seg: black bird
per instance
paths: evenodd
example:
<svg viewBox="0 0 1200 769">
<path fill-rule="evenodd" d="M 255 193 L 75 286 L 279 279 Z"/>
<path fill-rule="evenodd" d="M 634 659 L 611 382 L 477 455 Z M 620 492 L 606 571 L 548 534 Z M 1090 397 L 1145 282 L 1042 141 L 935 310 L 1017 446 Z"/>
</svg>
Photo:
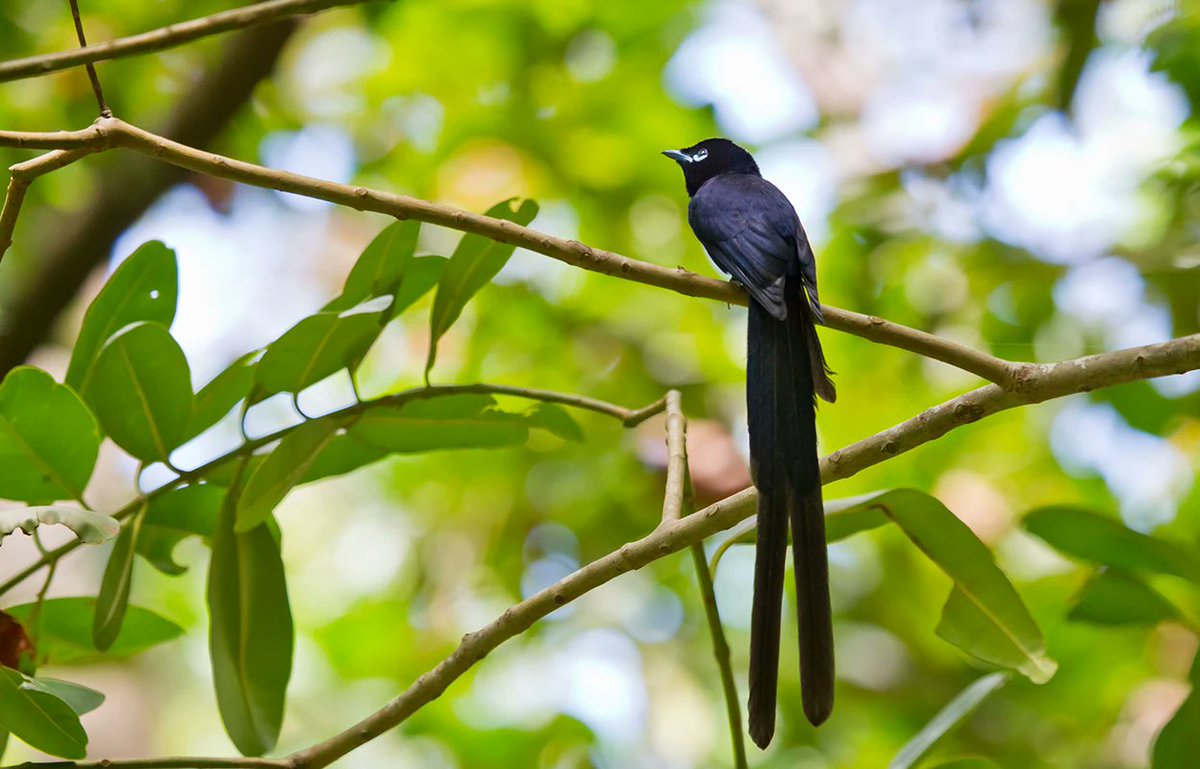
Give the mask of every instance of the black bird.
<svg viewBox="0 0 1200 769">
<path fill-rule="evenodd" d="M 834 664 L 824 520 L 815 427 L 816 396 L 833 403 L 836 394 L 815 327 L 824 320 L 817 290 L 814 255 L 798 216 L 783 192 L 763 178 L 751 154 L 726 138 L 711 138 L 685 149 L 662 152 L 681 166 L 690 198 L 688 217 L 690 226 L 714 262 L 750 293 L 747 356 L 747 403 L 752 478 L 758 491 L 756 564 L 751 628 L 749 730 L 756 744 L 765 749 L 774 734 L 782 601 L 789 520 L 791 525 L 797 601 L 803 710 L 811 723 L 818 726 L 829 717 L 833 704 Z"/>
</svg>

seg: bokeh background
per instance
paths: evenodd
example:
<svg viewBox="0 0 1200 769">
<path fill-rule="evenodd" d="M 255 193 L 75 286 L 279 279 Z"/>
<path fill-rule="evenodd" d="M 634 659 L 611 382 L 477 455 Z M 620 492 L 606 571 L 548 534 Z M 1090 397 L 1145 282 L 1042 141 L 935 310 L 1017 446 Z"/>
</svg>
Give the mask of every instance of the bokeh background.
<svg viewBox="0 0 1200 769">
<path fill-rule="evenodd" d="M 213 114 L 187 115 L 213 72 L 246 89 L 206 146 L 240 159 L 480 210 L 509 196 L 536 197 L 542 210 L 532 227 L 660 264 L 712 273 L 688 230 L 680 172 L 657 152 L 720 134 L 747 145 L 796 206 L 815 245 L 824 301 L 934 332 L 1008 359 L 1048 362 L 1197 332 L 1200 321 L 1200 138 L 1200 25 L 1187 4 L 1160 0 L 657 0 L 402 0 L 324 12 L 277 41 L 218 38 L 98 67 L 115 114 L 144 127 L 201 130 Z M 279 511 L 299 643 L 281 749 L 294 749 L 346 727 L 399 692 L 507 606 L 654 527 L 659 517 L 664 456 L 661 420 L 631 432 L 586 414 L 582 445 L 540 435 L 525 448 L 400 458 L 292 493 Z M 1182 625 L 1101 630 L 1063 618 L 1086 573 L 1019 529 L 1021 514 L 1042 503 L 1073 502 L 1194 543 L 1200 533 L 1200 497 L 1194 481 L 1200 437 L 1200 376 L 1193 373 L 1003 413 L 826 489 L 828 499 L 902 485 L 933 492 L 991 545 L 1041 625 L 1060 673 L 1043 687 L 1017 679 L 987 703 L 941 752 L 980 752 L 1008 769 L 1146 767 L 1154 735 L 1183 699 L 1196 637 Z M 727 767 L 730 739 L 690 560 L 685 552 L 613 581 L 505 645 L 402 727 L 343 760 L 344 767 Z M 113 152 L 37 182 L 0 275 L 0 327 L 9 338 L 27 317 L 33 287 L 87 278 L 30 360 L 61 376 L 86 302 L 121 258 L 152 237 L 177 249 L 182 277 L 175 330 L 199 386 L 240 354 L 267 343 L 335 294 L 354 257 L 387 220 L 296 197 L 194 178 L 166 176 L 146 191 L 147 167 Z M 434 382 L 494 382 L 566 390 L 640 407 L 673 386 L 684 392 L 698 495 L 709 502 L 746 486 L 742 310 L 577 270 L 521 250 L 443 341 Z M 949 582 L 896 531 L 882 529 L 832 547 L 839 669 L 838 711 L 819 731 L 802 720 L 795 656 L 784 654 L 780 736 L 753 765 L 813 769 L 879 766 L 982 669 L 932 633 Z M 107 704 L 85 718 L 94 757 L 228 753 L 208 673 L 203 593 L 208 550 L 194 539 L 180 552 L 192 570 L 177 579 L 140 567 L 132 596 L 188 628 L 184 638 L 131 660 L 69 672 L 109 694 Z M 844 334 L 822 334 L 841 397 L 818 416 L 822 446 L 832 451 L 979 384 L 964 372 Z M 0 124 L 8 130 L 83 128 L 95 110 L 82 70 L 0 85 Z M 365 395 L 419 384 L 428 337 L 428 299 L 391 325 L 361 371 Z M 82 0 L 87 35 L 97 42 L 228 8 L 210 0 Z M 5 59 L 75 47 L 65 1 L 0 5 L 0 49 Z M 753 549 L 737 547 L 722 564 L 716 588 L 744 695 Z M 108 446 L 88 499 L 105 510 L 130 497 L 133 465 Z M 51 595 L 95 594 L 105 557 L 99 550 L 72 558 Z M 97 269 L 47 268 L 94 220 Z M 196 464 L 238 440 L 227 422 L 179 456 Z M 301 398 L 315 412 L 349 400 L 345 378 L 333 377 Z M 288 404 L 269 402 L 250 415 L 255 434 L 294 418 Z M 0 572 L 14 572 L 34 551 L 16 536 L 0 552 Z M 421 250 L 449 254 L 457 234 L 425 226 Z M 234 56 L 238 43 L 267 58 L 261 83 Z M 5 165 L 29 155 L 2 150 Z M 10 761 L 34 755 L 14 744 Z"/>
</svg>

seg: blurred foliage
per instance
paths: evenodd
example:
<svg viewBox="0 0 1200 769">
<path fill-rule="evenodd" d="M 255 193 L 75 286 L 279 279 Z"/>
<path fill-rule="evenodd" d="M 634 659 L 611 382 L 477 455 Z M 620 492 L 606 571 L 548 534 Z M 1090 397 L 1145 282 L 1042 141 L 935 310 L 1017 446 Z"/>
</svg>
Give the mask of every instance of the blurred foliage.
<svg viewBox="0 0 1200 769">
<path fill-rule="evenodd" d="M 319 127 L 353 146 L 354 182 L 481 211 L 512 195 L 539 201 L 534 227 L 657 263 L 711 272 L 688 232 L 679 173 L 656 153 L 721 131 L 712 108 L 682 106 L 665 86 L 664 70 L 681 43 L 708 18 L 694 1 L 401 0 L 315 15 L 214 150 L 263 163 L 273 143 Z M 990 547 L 1040 628 L 1059 672 L 1041 687 L 1016 677 L 943 735 L 921 766 L 1120 769 L 1190 767 L 1200 707 L 1189 689 L 1200 603 L 1195 587 L 1141 561 L 1107 560 L 1103 526 L 1050 544 L 1087 565 L 1063 559 L 1020 526 L 1024 511 L 1062 504 L 1154 537 L 1148 552 L 1191 553 L 1200 538 L 1200 490 L 1190 480 L 1200 454 L 1200 397 L 1194 391 L 1137 383 L 986 419 L 827 489 L 830 499 L 904 486 L 932 493 Z M 292 750 L 343 728 L 394 696 L 512 602 L 655 527 L 661 503 L 662 423 L 654 421 L 630 433 L 605 416 L 575 413 L 584 442 L 535 429 L 519 447 L 403 455 L 294 492 L 277 508 L 298 655 L 278 750 Z M 1191 109 L 1170 153 L 1137 187 L 1139 219 L 1110 251 L 1146 283 L 1135 302 L 1166 314 L 1174 336 L 1200 331 L 1200 91 L 1200 24 L 1186 1 L 1131 42 L 1077 23 L 1098 4 L 1066 0 L 1044 15 L 1056 47 L 983 104 L 971 138 L 939 161 L 844 176 L 817 251 L 823 300 L 945 335 L 1009 359 L 1053 361 L 1112 347 L 1109 325 L 1067 308 L 1057 293 L 1076 266 L 1044 259 L 986 228 L 948 233 L 927 201 L 929 188 L 958 201 L 987 182 L 992 161 L 1043 116 L 1070 105 L 1097 54 L 1137 49 L 1186 96 Z M 545 767 L 726 766 L 730 758 L 719 684 L 688 555 L 682 553 L 614 581 L 507 643 L 396 732 L 344 761 L 344 766 Z M 439 343 L 435 382 L 490 382 L 574 392 L 637 408 L 678 386 L 691 424 L 693 475 L 701 505 L 743 487 L 742 311 L 576 270 L 518 251 L 493 284 L 480 289 Z M 951 580 L 892 526 L 834 544 L 831 556 L 840 673 L 837 711 L 819 731 L 804 723 L 794 658 L 783 657 L 780 731 L 770 752 L 750 756 L 756 767 L 881 767 L 986 670 L 934 633 Z M 103 707 L 83 717 L 93 756 L 232 752 L 221 730 L 204 652 L 207 551 L 197 542 L 218 525 L 215 507 L 198 498 L 147 516 L 135 549 L 178 578 L 145 567 L 135 570 L 122 630 L 104 660 L 184 635 L 116 668 L 58 668 L 92 662 L 93 602 L 64 613 L 52 597 L 42 614 L 50 674 L 90 681 L 89 670 L 123 677 Z M 959 371 L 850 336 L 824 332 L 827 357 L 838 372 L 839 403 L 819 413 L 822 445 L 834 450 L 977 385 Z M 1189 481 L 1148 525 L 1118 494 L 1126 480 L 1061 451 L 1061 412 L 1086 406 L 1114 414 L 1131 453 L 1153 439 L 1184 459 Z M 152 129 L 186 96 L 194 73 L 221 55 L 219 38 L 98 66 L 116 115 Z M 110 152 L 37 181 L 0 274 L 0 312 L 52 234 L 85 206 L 100 174 L 120 174 L 121 155 Z M 40 131 L 84 127 L 95 115 L 82 71 L 0 85 L 0 128 Z M 357 370 L 364 398 L 421 384 L 434 292 L 385 327 Z M 294 259 L 321 305 L 337 294 L 357 255 L 386 223 L 380 217 L 323 209 L 303 215 L 326 222 L 315 260 Z M 82 0 L 90 40 L 131 34 L 229 7 L 214 0 Z M 0 6 L 0 44 L 7 58 L 75 47 L 66 2 Z M 744 685 L 750 586 L 748 548 L 728 553 L 716 585 L 739 683 Z M 132 466 L 103 452 L 87 495 L 111 503 L 132 494 Z M 63 382 L 89 295 L 34 361 Z M 205 397 L 205 428 L 255 384 L 243 360 Z M 99 593 L 104 562 L 64 561 L 69 596 Z M 352 398 L 336 375 L 296 402 L 308 408 Z M 215 208 L 261 206 L 261 198 L 218 185 L 204 188 Z M 416 253 L 450 255 L 457 235 L 425 226 Z M 822 121 L 807 138 L 835 147 L 858 115 Z M 256 406 L 271 425 L 296 419 L 284 395 Z M 226 418 L 211 432 L 210 457 L 237 441 L 237 423 Z M 258 296 L 253 313 L 280 316 L 283 290 Z M 220 370 L 258 342 L 242 341 L 206 370 Z M 149 734 L 111 726 L 140 713 Z M 192 425 L 166 411 L 179 438 L 196 435 Z M 279 242 L 298 221 L 278 214 Z M 199 290 L 182 272 L 180 301 Z M 190 518 L 176 528 L 163 524 L 180 510 Z M 6 166 L 29 155 L 0 149 Z M 499 398 L 499 409 L 518 414 L 516 400 Z M 155 445 L 129 442 L 153 459 Z M 202 361 L 184 345 L 193 373 Z M 354 454 L 346 467 L 379 458 Z M 13 679 L 5 690 L 31 696 Z M 14 743 L 9 759 L 31 755 Z M 1156 746 L 1154 736 L 1180 710 Z"/>
</svg>

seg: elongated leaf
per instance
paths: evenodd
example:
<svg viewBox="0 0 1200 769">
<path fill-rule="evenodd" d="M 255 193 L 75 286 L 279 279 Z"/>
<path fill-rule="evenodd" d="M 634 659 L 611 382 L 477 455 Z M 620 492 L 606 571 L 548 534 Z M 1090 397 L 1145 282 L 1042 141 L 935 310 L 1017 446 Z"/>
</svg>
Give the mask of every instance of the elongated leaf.
<svg viewBox="0 0 1200 769">
<path fill-rule="evenodd" d="M 172 640 L 182 634 L 182 628 L 149 610 L 129 605 L 118 637 L 106 653 L 99 652 L 93 645 L 93 628 L 96 599 L 91 597 L 48 598 L 43 604 L 40 620 L 39 655 L 45 657 L 48 663 L 57 665 L 115 659 L 130 656 L 153 646 Z M 36 604 L 29 603 L 5 609 L 10 614 L 24 623 Z"/>
<path fill-rule="evenodd" d="M 169 328 L 175 316 L 178 287 L 177 266 L 174 252 L 158 241 L 151 241 L 144 244 L 120 264 L 87 310 L 78 339 L 73 350 L 65 382 L 79 392 L 85 389 L 97 357 L 107 341 L 123 327 L 139 321 L 151 321 Z"/>
<path fill-rule="evenodd" d="M 122 530 L 113 547 L 102 579 L 93 621 L 93 642 L 98 651 L 107 651 L 118 636 L 127 608 L 132 581 L 135 556 L 139 536 L 143 528 L 144 514 L 140 511 Z"/>
<path fill-rule="evenodd" d="M 421 223 L 412 220 L 394 222 L 383 229 L 362 252 L 346 279 L 342 294 L 327 305 L 326 310 L 337 312 L 348 309 L 372 297 L 395 294 L 398 286 L 406 277 L 413 259 Z"/>
<path fill-rule="evenodd" d="M 82 759 L 86 756 L 87 735 L 79 721 L 79 717 L 66 702 L 43 690 L 24 686 L 25 680 L 20 672 L 6 668 L 0 668 L 0 721 L 7 730 L 35 748 L 51 755 L 72 759 Z"/>
<path fill-rule="evenodd" d="M 395 300 L 388 312 L 389 317 L 395 317 L 408 308 L 432 289 L 439 281 L 449 260 L 444 257 L 431 255 L 411 258 L 407 265 L 401 281 L 395 293 Z"/>
<path fill-rule="evenodd" d="M 137 552 L 149 561 L 154 567 L 167 574 L 176 575 L 186 572 L 186 568 L 175 561 L 173 553 L 179 542 L 190 536 L 211 537 L 215 531 L 218 516 L 227 491 L 224 487 L 212 484 L 204 484 L 177 488 L 151 501 L 147 510 L 141 533 L 136 544 Z"/>
<path fill-rule="evenodd" d="M 1165 620 L 1179 618 L 1180 611 L 1158 592 L 1134 575 L 1112 570 L 1108 570 L 1093 577 L 1083 588 L 1067 617 L 1072 620 L 1104 625 L 1153 625 Z"/>
<path fill-rule="evenodd" d="M 82 395 L 96 414 L 105 430 L 120 447 L 143 461 L 166 461 L 171 451 L 187 439 L 193 404 L 189 367 L 184 354 L 165 327 L 157 323 L 140 322 L 124 328 L 101 350 Z"/>
<path fill-rule="evenodd" d="M 1151 769 L 1194 769 L 1196 757 L 1200 755 L 1200 653 L 1194 659 L 1190 675 L 1191 692 L 1158 735 L 1152 751 Z"/>
<path fill-rule="evenodd" d="M 372 409 L 349 428 L 349 434 L 366 445 L 391 452 L 408 453 L 457 448 L 486 448 L 523 444 L 528 435 L 528 419 L 519 415 L 494 410 L 494 399 L 486 395 L 450 395 L 409 402 L 397 407 Z"/>
<path fill-rule="evenodd" d="M 425 371 L 427 377 L 434 364 L 439 340 L 460 315 L 467 302 L 499 273 L 515 250 L 515 245 L 502 243 L 477 235 L 465 234 L 443 271 L 439 281 L 430 319 L 430 344 Z M 490 217 L 509 220 L 523 226 L 529 224 L 537 214 L 538 207 L 534 201 L 526 199 L 514 208 L 515 198 L 497 204 L 485 214 Z"/>
<path fill-rule="evenodd" d="M 192 414 L 186 431 L 187 439 L 197 436 L 215 424 L 233 409 L 244 398 L 248 397 L 253 386 L 259 353 L 251 352 L 241 357 L 215 377 L 196 394 Z"/>
<path fill-rule="evenodd" d="M 580 442 L 584 440 L 583 432 L 578 424 L 565 408 L 559 405 L 551 403 L 540 403 L 526 413 L 530 422 L 530 426 L 543 429 L 560 438 L 567 441 Z"/>
<path fill-rule="evenodd" d="M 11 370 L 0 385 L 0 497 L 38 504 L 59 500 L 81 498 L 93 471 L 100 444 L 99 428 L 90 411 L 70 388 L 56 383 L 51 376 L 35 368 L 22 366 Z"/>
<path fill-rule="evenodd" d="M 1113 519 L 1081 509 L 1061 506 L 1053 506 L 1032 511 L 1024 519 L 1024 527 L 1062 553 L 1087 561 L 1130 571 L 1150 571 L 1182 577 L 1200 585 L 1200 550 L 1136 532 Z"/>
<path fill-rule="evenodd" d="M 59 679 L 42 677 L 33 678 L 25 676 L 23 687 L 45 692 L 63 701 L 78 715 L 83 715 L 99 707 L 105 701 L 105 694 L 80 684 Z"/>
<path fill-rule="evenodd" d="M 965 756 L 951 759 L 945 762 L 934 764 L 929 769 L 1001 769 L 998 765 L 987 758 L 976 756 Z"/>
<path fill-rule="evenodd" d="M 1040 633 L 1034 634 L 1037 629 L 1031 618 L 1025 619 L 1001 608 L 1008 602 L 991 593 L 983 594 L 956 583 L 943 609 L 936 633 L 945 640 L 980 660 L 1018 671 L 1035 683 L 1045 683 L 1056 673 L 1057 664 L 1045 655 Z"/>
<path fill-rule="evenodd" d="M 366 445 L 349 433 L 334 436 L 325 448 L 317 456 L 300 480 L 300 484 L 309 483 L 327 477 L 344 474 L 380 460 L 389 455 L 386 450 Z"/>
<path fill-rule="evenodd" d="M 960 693 L 928 722 L 901 750 L 889 764 L 888 769 L 912 769 L 943 738 L 979 707 L 986 698 L 1003 686 L 1010 679 L 1007 673 L 993 673 L 975 681 Z"/>
<path fill-rule="evenodd" d="M 381 332 L 381 316 L 388 306 L 372 307 L 370 312 L 362 312 L 353 307 L 339 312 L 321 312 L 300 321 L 269 346 L 257 366 L 257 380 L 252 401 L 257 402 L 279 392 L 296 393 L 342 369 L 350 368 L 359 362 Z"/>
<path fill-rule="evenodd" d="M 234 531 L 235 504 L 225 503 L 214 539 L 208 586 L 208 605 L 210 617 L 210 650 L 219 709 L 228 734 L 243 755 L 262 755 L 275 745 L 283 718 L 286 688 L 292 668 L 293 628 L 282 561 L 278 542 L 266 523 L 242 534 Z"/>
<path fill-rule="evenodd" d="M 262 524 L 292 488 L 298 484 L 319 454 L 332 441 L 343 422 L 329 418 L 306 422 L 288 433 L 250 476 L 238 500 L 235 531 L 246 532 Z"/>
<path fill-rule="evenodd" d="M 121 525 L 112 517 L 91 511 L 65 505 L 47 505 L 43 506 L 32 506 L 0 511 L 0 539 L 19 528 L 31 535 L 38 526 L 60 524 L 72 530 L 80 540 L 88 544 L 99 544 L 117 535 Z"/>
</svg>

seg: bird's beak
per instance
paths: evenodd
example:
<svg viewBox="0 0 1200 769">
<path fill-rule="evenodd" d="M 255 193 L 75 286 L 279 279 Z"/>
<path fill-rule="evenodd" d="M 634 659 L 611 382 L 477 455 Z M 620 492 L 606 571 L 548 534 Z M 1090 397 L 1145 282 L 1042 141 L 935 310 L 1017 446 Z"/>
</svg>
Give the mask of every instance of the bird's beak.
<svg viewBox="0 0 1200 769">
<path fill-rule="evenodd" d="M 682 163 L 686 162 L 691 164 L 692 158 L 684 152 L 677 150 L 667 150 L 660 153 L 665 156 L 674 160 L 677 162 Z"/>
</svg>

